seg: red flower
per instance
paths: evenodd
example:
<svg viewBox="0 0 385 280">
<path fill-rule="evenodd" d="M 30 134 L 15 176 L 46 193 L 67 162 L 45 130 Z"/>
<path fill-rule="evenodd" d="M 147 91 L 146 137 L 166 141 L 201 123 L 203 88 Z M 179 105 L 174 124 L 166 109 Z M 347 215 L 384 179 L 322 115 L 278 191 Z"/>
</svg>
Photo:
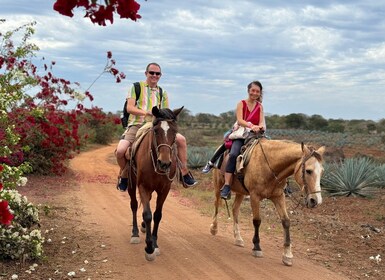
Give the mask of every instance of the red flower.
<svg viewBox="0 0 385 280">
<path fill-rule="evenodd" d="M 58 0 L 54 3 L 53 8 L 53 9 L 63 15 L 71 17 L 74 15 L 72 11 L 77 5 L 78 4 L 78 0 Z"/>
<path fill-rule="evenodd" d="M 111 68 L 110 71 L 115 77 L 119 72 L 117 69 L 113 68 Z"/>
<path fill-rule="evenodd" d="M 120 16 L 122 18 L 129 18 L 134 21 L 137 19 L 141 18 L 141 16 L 137 14 L 140 8 L 140 5 L 134 0 L 117 0 L 118 3 L 117 12 Z"/>
<path fill-rule="evenodd" d="M 86 8 L 87 9 L 88 9 L 90 5 L 89 6 L 89 1 L 87 0 L 78 0 L 78 2 L 77 6 L 80 7 L 82 6 Z"/>
<path fill-rule="evenodd" d="M 10 212 L 8 206 L 8 201 L 2 200 L 4 201 L 0 201 L 0 223 L 6 225 L 10 225 L 11 222 L 14 217 Z"/>
<path fill-rule="evenodd" d="M 99 25 L 106 26 L 106 25 L 105 21 L 108 20 L 112 23 L 111 24 L 113 23 L 113 15 L 114 9 L 112 6 L 108 6 L 106 7 L 103 5 L 101 5 L 97 11 L 90 12 L 90 14 L 89 16 L 92 22 L 94 23 L 98 23 Z"/>
</svg>

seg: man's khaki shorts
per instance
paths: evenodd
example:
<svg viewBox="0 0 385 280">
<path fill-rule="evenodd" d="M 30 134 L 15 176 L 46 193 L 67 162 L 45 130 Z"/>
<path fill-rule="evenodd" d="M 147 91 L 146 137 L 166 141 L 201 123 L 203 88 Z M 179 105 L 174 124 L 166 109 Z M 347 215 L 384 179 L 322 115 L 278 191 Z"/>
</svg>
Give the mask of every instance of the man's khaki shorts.
<svg viewBox="0 0 385 280">
<path fill-rule="evenodd" d="M 121 138 L 122 141 L 123 139 L 129 141 L 131 143 L 133 143 L 135 139 L 137 131 L 138 131 L 141 126 L 142 125 L 133 125 L 129 127 L 128 127 L 122 135 Z"/>
</svg>

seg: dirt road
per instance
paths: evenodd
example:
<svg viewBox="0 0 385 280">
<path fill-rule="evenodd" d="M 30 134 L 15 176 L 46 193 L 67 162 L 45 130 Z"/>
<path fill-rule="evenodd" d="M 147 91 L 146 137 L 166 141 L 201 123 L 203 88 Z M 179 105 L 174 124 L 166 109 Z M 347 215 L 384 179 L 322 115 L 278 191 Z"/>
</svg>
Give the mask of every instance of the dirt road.
<svg viewBox="0 0 385 280">
<path fill-rule="evenodd" d="M 146 261 L 144 254 L 144 236 L 141 234 L 141 244 L 130 245 L 131 225 L 132 216 L 129 206 L 129 199 L 128 194 L 119 192 L 115 189 L 114 184 L 118 168 L 114 160 L 113 153 L 115 146 L 111 145 L 87 152 L 83 152 L 71 161 L 71 167 L 80 179 L 80 187 L 75 194 L 83 208 L 82 225 L 85 229 L 92 229 L 102 235 L 104 242 L 103 258 L 107 260 L 103 269 L 110 273 L 100 279 L 211 279 L 310 279 L 316 280 L 327 279 L 347 279 L 320 266 L 315 265 L 305 259 L 299 259 L 294 250 L 294 264 L 291 268 L 284 266 L 281 261 L 282 247 L 281 242 L 271 238 L 265 234 L 261 234 L 261 243 L 264 254 L 264 258 L 256 258 L 251 255 L 252 246 L 251 241 L 252 232 L 241 230 L 246 244 L 244 248 L 233 245 L 231 223 L 219 224 L 219 233 L 215 236 L 211 235 L 209 229 L 212 218 L 203 216 L 196 210 L 180 203 L 180 199 L 175 192 L 171 192 L 165 204 L 162 220 L 160 226 L 158 242 L 161 253 L 153 262 Z M 141 222 L 141 208 L 139 218 Z"/>
</svg>

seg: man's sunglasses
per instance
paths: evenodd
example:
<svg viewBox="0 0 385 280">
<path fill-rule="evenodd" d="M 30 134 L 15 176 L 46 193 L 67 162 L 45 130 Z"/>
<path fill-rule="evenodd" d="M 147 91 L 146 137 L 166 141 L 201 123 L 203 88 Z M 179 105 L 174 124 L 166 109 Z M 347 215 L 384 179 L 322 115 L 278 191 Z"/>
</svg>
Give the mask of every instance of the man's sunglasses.
<svg viewBox="0 0 385 280">
<path fill-rule="evenodd" d="M 160 76 L 161 74 L 161 72 L 149 71 L 147 72 L 151 75 L 153 75 Z"/>
</svg>

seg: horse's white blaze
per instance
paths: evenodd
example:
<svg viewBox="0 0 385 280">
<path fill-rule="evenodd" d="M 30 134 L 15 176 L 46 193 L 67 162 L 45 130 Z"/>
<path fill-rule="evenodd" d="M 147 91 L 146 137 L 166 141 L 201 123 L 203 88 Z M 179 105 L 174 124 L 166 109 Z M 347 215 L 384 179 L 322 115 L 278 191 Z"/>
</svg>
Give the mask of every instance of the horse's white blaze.
<svg viewBox="0 0 385 280">
<path fill-rule="evenodd" d="M 315 166 L 314 173 L 316 177 L 316 182 L 315 191 L 317 192 L 316 195 L 318 204 L 321 204 L 322 202 L 321 188 L 320 183 L 322 172 L 322 167 L 320 163 L 321 162 L 316 161 Z"/>
<path fill-rule="evenodd" d="M 165 134 L 165 137 L 167 137 L 167 132 L 170 127 L 167 121 L 162 121 L 161 123 L 161 127 L 163 130 Z"/>
</svg>

